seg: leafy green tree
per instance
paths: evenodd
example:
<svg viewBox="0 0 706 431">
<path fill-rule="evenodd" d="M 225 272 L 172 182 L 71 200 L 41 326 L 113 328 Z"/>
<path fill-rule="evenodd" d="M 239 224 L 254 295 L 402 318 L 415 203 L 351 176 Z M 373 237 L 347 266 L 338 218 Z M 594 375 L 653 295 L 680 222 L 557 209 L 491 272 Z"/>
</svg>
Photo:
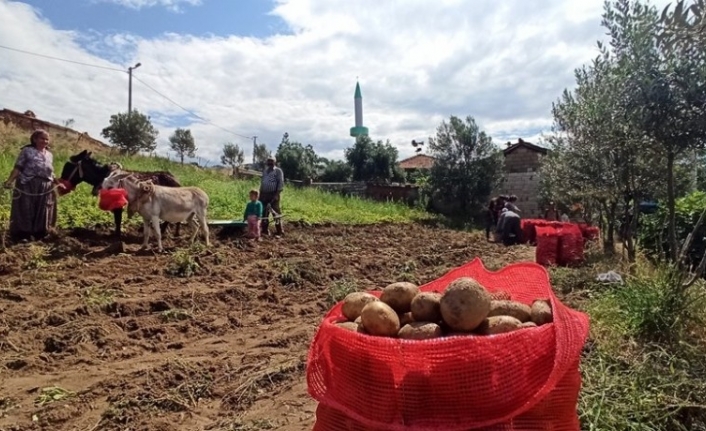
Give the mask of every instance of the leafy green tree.
<svg viewBox="0 0 706 431">
<path fill-rule="evenodd" d="M 345 150 L 345 158 L 352 169 L 352 179 L 355 181 L 388 181 L 401 182 L 405 181 L 404 172 L 397 166 L 398 150 L 392 145 L 389 140 L 384 143 L 380 139 L 375 143 L 369 136 L 358 136 L 353 146 Z"/>
<path fill-rule="evenodd" d="M 430 172 L 428 183 L 434 200 L 440 201 L 444 207 L 451 209 L 451 215 L 460 216 L 475 215 L 484 207 L 492 191 L 501 182 L 503 161 L 500 149 L 493 144 L 492 138 L 479 128 L 472 116 L 467 116 L 465 121 L 455 116 L 451 116 L 448 122 L 444 121 L 437 127 L 436 136 L 428 139 L 427 148 L 436 161 Z"/>
<path fill-rule="evenodd" d="M 119 113 L 111 116 L 110 121 L 110 125 L 102 130 L 101 135 L 108 139 L 112 144 L 123 152 L 129 155 L 134 155 L 141 151 L 150 152 L 156 150 L 156 140 L 158 135 L 158 131 L 152 124 L 149 117 L 135 110 L 130 113 Z"/>
<path fill-rule="evenodd" d="M 238 145 L 230 143 L 225 143 L 223 149 L 223 153 L 221 157 L 221 163 L 228 166 L 232 167 L 234 177 L 237 173 L 237 168 L 241 166 L 244 162 L 244 156 L 243 151 Z"/>
<path fill-rule="evenodd" d="M 194 139 L 190 130 L 188 129 L 177 128 L 173 134 L 169 138 L 171 149 L 176 152 L 180 159 L 181 164 L 183 165 L 185 156 L 193 158 L 197 150 Z"/>
<path fill-rule="evenodd" d="M 326 161 L 322 172 L 319 176 L 319 180 L 323 182 L 349 182 L 353 173 L 352 167 L 344 161 L 336 160 L 331 161 Z"/>
<path fill-rule="evenodd" d="M 285 133 L 278 147 L 276 155 L 277 163 L 282 170 L 286 178 L 296 180 L 304 180 L 315 177 L 318 157 L 311 145 L 304 145 L 295 141 L 290 141 L 288 133 Z"/>
<path fill-rule="evenodd" d="M 607 4 L 603 23 L 609 30 L 617 61 L 627 65 L 626 69 L 631 72 L 626 84 L 631 89 L 627 104 L 631 119 L 643 132 L 646 141 L 655 152 L 656 156 L 664 161 L 666 170 L 668 221 L 668 237 L 671 259 L 676 262 L 679 248 L 675 223 L 676 179 L 675 168 L 683 158 L 687 158 L 703 148 L 706 141 L 706 58 L 703 45 L 688 37 L 662 38 L 664 32 L 660 33 L 660 17 L 655 7 L 643 5 L 639 1 L 619 0 L 613 5 Z M 681 28 L 686 26 L 667 22 L 666 28 Z"/>
<path fill-rule="evenodd" d="M 255 144 L 254 149 L 254 157 L 255 165 L 259 168 L 264 167 L 267 158 L 271 156 L 271 152 L 267 148 L 265 144 L 261 143 L 262 144 Z"/>
</svg>

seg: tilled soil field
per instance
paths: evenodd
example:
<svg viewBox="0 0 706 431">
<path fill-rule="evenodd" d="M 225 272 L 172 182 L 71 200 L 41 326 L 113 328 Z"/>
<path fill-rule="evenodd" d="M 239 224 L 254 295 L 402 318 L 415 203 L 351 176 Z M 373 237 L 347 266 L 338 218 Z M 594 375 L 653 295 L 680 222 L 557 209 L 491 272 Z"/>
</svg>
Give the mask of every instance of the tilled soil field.
<svg viewBox="0 0 706 431">
<path fill-rule="evenodd" d="M 136 230 L 127 235 L 123 254 L 104 231 L 71 231 L 38 245 L 19 244 L 0 256 L 0 430 L 195 430 L 311 430 L 316 404 L 307 394 L 305 374 L 307 349 L 321 318 L 335 301 L 354 289 L 380 288 L 394 281 L 407 280 L 422 284 L 479 255 L 487 266 L 495 269 L 512 262 L 533 259 L 533 249 L 523 246 L 510 248 L 488 243 L 478 235 L 415 224 L 356 227 L 321 226 L 303 227 L 289 225 L 286 238 L 266 238 L 260 243 L 251 243 L 224 232 L 214 232 L 211 249 L 185 251 L 175 246 L 187 244 L 188 230 L 178 239 L 166 239 L 167 253 L 138 252 L 140 237 Z"/>
</svg>

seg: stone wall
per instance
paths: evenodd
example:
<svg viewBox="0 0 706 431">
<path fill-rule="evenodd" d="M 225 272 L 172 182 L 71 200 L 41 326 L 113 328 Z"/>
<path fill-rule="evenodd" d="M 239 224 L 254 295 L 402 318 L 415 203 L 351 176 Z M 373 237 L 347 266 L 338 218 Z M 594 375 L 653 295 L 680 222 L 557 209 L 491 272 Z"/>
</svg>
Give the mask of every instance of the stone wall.
<svg viewBox="0 0 706 431">
<path fill-rule="evenodd" d="M 509 195 L 513 194 L 518 197 L 517 206 L 522 212 L 522 217 L 527 218 L 533 218 L 539 216 L 541 210 L 539 206 L 539 173 L 535 172 L 530 172 L 516 173 L 506 173 L 503 185 L 492 195 L 504 194 Z"/>
</svg>

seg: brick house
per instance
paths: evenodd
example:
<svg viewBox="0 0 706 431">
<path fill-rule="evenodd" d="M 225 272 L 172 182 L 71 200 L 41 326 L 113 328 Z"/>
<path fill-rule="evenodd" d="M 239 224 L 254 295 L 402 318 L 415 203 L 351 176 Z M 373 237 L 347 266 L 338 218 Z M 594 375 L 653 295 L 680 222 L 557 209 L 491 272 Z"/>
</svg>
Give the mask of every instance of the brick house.
<svg viewBox="0 0 706 431">
<path fill-rule="evenodd" d="M 435 158 L 424 154 L 417 154 L 413 156 L 398 162 L 398 166 L 407 174 L 410 174 L 418 171 L 431 169 L 435 161 Z"/>
<path fill-rule="evenodd" d="M 523 217 L 536 217 L 541 215 L 541 209 L 539 205 L 539 170 L 543 158 L 548 154 L 550 150 L 525 141 L 520 138 L 517 143 L 512 144 L 508 141 L 507 146 L 503 151 L 504 159 L 504 180 L 502 186 L 493 194 L 515 194 L 518 198 L 517 204 L 521 211 Z"/>
</svg>

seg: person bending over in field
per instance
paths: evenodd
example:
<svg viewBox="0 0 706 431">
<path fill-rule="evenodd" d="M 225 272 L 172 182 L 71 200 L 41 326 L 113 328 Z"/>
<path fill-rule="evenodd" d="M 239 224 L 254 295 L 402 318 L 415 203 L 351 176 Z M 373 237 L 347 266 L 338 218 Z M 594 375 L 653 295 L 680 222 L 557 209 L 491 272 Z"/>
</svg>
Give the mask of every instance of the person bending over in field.
<svg viewBox="0 0 706 431">
<path fill-rule="evenodd" d="M 284 186 L 284 177 L 283 172 L 280 168 L 276 166 L 276 160 L 274 156 L 267 157 L 265 170 L 264 168 L 262 175 L 260 189 L 260 201 L 265 208 L 264 214 L 262 220 L 261 227 L 263 235 L 269 235 L 269 222 L 270 208 L 275 214 L 275 219 L 276 235 L 279 236 L 283 235 L 283 230 L 281 222 L 280 196 Z"/>
<path fill-rule="evenodd" d="M 521 220 L 520 215 L 505 208 L 502 211 L 498 224 L 497 232 L 500 236 L 504 245 L 508 246 L 518 244 L 520 243 L 522 237 Z"/>
<path fill-rule="evenodd" d="M 263 213 L 263 204 L 258 200 L 259 196 L 259 191 L 255 189 L 252 189 L 249 194 L 250 199 L 246 206 L 244 214 L 244 220 L 246 220 L 248 229 L 247 236 L 251 239 L 261 241 L 260 223 Z"/>
</svg>

